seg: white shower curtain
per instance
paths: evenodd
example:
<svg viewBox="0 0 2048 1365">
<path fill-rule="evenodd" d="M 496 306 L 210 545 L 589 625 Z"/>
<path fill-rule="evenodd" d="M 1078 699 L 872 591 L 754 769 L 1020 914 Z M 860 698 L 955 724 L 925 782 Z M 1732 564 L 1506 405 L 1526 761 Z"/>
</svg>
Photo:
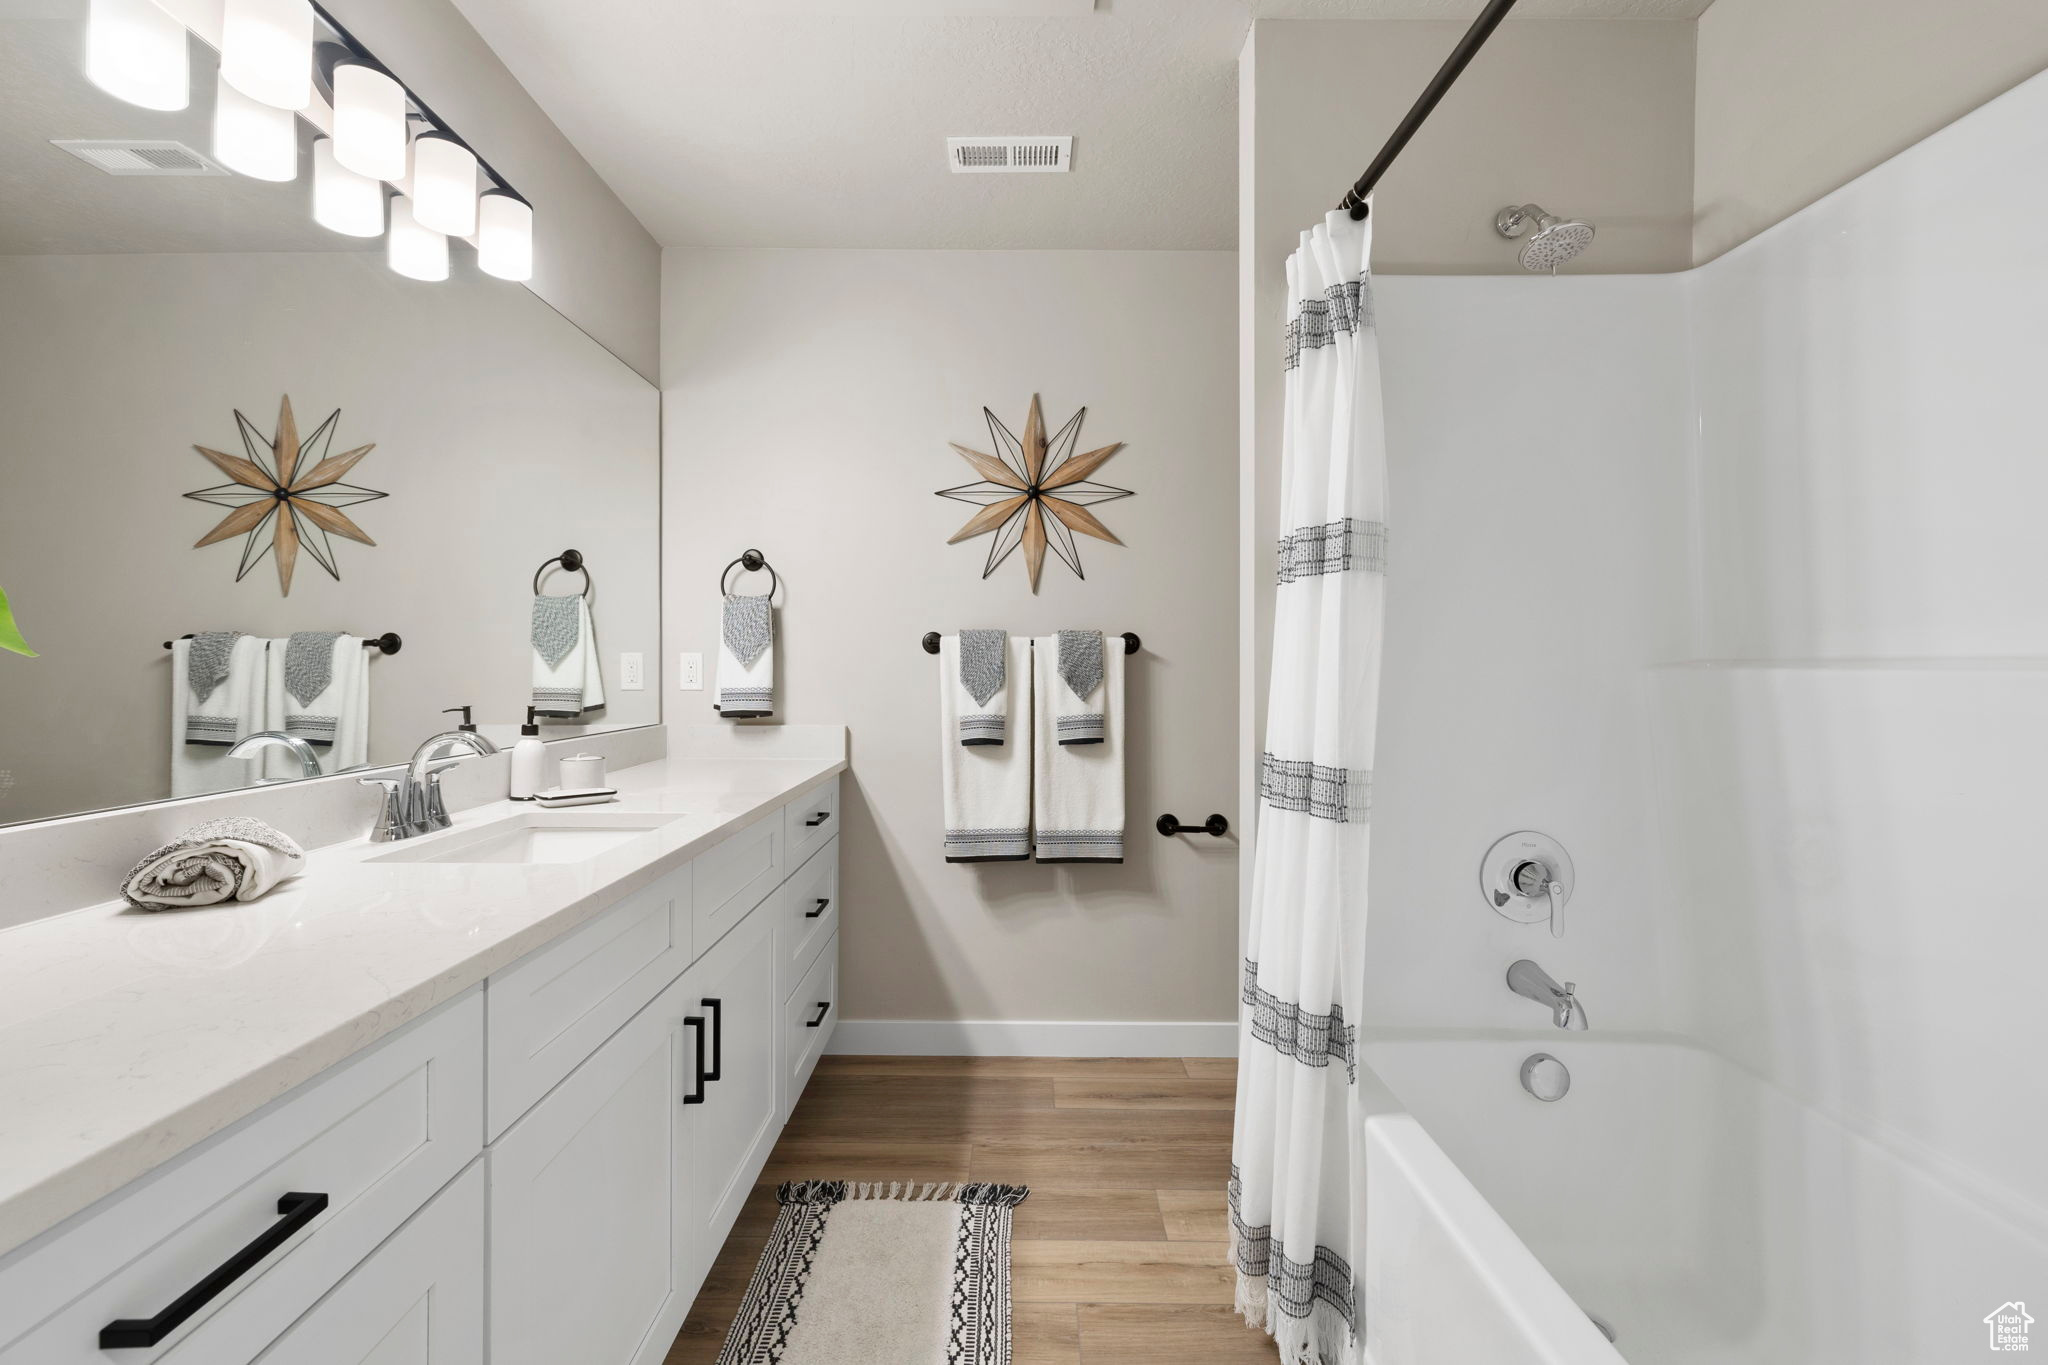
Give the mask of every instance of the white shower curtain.
<svg viewBox="0 0 2048 1365">
<path fill-rule="evenodd" d="M 1239 1034 L 1240 1063 L 1229 1196 L 1239 1312 L 1273 1335 L 1288 1365 L 1358 1365 L 1363 1356 L 1363 1158 L 1357 1097 L 1355 1029 L 1362 978 L 1371 783 L 1378 698 L 1387 540 L 1383 417 L 1369 275 L 1370 225 L 1337 211 L 1303 237 L 1290 261 L 1279 561 L 1269 702 Z"/>
</svg>

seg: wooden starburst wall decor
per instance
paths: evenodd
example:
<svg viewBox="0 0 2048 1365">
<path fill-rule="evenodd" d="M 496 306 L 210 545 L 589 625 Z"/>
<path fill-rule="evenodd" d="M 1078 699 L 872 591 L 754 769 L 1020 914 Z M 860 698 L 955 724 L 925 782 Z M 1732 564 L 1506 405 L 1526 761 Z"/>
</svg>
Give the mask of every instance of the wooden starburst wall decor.
<svg viewBox="0 0 2048 1365">
<path fill-rule="evenodd" d="M 234 509 L 194 545 L 198 548 L 246 535 L 235 578 L 238 583 L 268 554 L 274 554 L 282 595 L 288 596 L 301 547 L 338 582 L 340 577 L 330 534 L 373 546 L 377 543 L 340 509 L 386 497 L 387 493 L 342 482 L 343 477 L 375 447 L 371 442 L 335 455 L 328 454 L 341 412 L 337 409 L 309 436 L 301 440 L 288 394 L 281 404 L 275 435 L 265 438 L 239 409 L 234 414 L 247 459 L 195 444 L 195 449 L 230 478 L 231 482 L 185 494 L 185 498 Z"/>
<path fill-rule="evenodd" d="M 1120 442 L 1075 455 L 1085 406 L 1048 439 L 1039 396 L 1034 393 L 1021 441 L 985 406 L 984 415 L 997 455 L 989 455 L 955 443 L 949 443 L 983 478 L 977 482 L 937 491 L 939 496 L 983 507 L 947 543 L 951 544 L 994 532 L 982 577 L 987 579 L 1021 544 L 1032 592 L 1037 592 L 1047 545 L 1081 578 L 1085 578 L 1074 533 L 1123 544 L 1087 507 L 1135 495 L 1132 491 L 1088 480 L 1088 476 L 1123 447 Z"/>
</svg>

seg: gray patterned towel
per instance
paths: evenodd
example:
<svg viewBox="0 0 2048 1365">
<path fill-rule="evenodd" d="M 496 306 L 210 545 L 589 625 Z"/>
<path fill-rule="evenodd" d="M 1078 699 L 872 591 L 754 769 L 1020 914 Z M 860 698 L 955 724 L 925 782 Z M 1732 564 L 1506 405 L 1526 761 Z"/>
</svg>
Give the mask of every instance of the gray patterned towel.
<svg viewBox="0 0 2048 1365">
<path fill-rule="evenodd" d="M 768 594 L 724 597 L 715 709 L 725 719 L 763 718 L 774 715 L 773 694 L 774 653 L 772 604 Z"/>
<path fill-rule="evenodd" d="M 1058 675 L 1065 686 L 1055 705 L 1058 744 L 1064 745 L 1101 744 L 1104 736 L 1104 715 L 1101 695 L 1104 677 L 1104 642 L 1100 631 L 1060 630 L 1057 635 Z"/>
<path fill-rule="evenodd" d="M 175 641 L 174 661 L 184 664 L 176 704 L 183 744 L 225 747 L 261 728 L 266 654 L 264 640 L 236 631 L 198 633 L 189 640 Z"/>
<path fill-rule="evenodd" d="M 959 686 L 963 694 L 959 702 L 959 743 L 968 746 L 999 746 L 1006 742 L 1009 702 L 1007 670 L 1008 634 L 1001 629 L 970 629 L 959 632 Z"/>
<path fill-rule="evenodd" d="M 277 884 L 302 868 L 305 853 L 294 840 L 260 820 L 247 817 L 228 817 L 202 823 L 142 858 L 123 880 L 121 891 L 128 903 L 145 910 L 206 906 L 230 900 L 253 901 Z"/>
</svg>

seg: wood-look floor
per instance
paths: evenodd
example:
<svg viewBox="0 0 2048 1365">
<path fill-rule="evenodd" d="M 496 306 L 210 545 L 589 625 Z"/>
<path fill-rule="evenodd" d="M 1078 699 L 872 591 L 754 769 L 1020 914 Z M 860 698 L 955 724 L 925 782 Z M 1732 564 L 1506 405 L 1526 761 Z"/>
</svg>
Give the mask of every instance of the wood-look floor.
<svg viewBox="0 0 2048 1365">
<path fill-rule="evenodd" d="M 805 1092 L 667 1358 L 667 1365 L 712 1365 L 775 1218 L 774 1186 L 798 1179 L 982 1181 L 1029 1185 L 1032 1193 L 1016 1212 L 1013 1252 L 1014 1365 L 1270 1365 L 1278 1356 L 1269 1338 L 1244 1326 L 1233 1312 L 1223 1191 L 1228 1172 L 1235 1065 L 1230 1060 L 825 1057 Z"/>
</svg>

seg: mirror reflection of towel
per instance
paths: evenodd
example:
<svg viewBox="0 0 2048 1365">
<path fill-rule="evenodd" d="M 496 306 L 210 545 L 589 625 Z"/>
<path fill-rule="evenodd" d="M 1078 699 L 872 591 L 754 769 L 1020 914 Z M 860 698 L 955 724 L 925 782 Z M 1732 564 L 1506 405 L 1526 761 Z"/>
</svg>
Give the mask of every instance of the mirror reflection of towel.
<svg viewBox="0 0 2048 1365">
<path fill-rule="evenodd" d="M 323 771 L 330 774 L 367 764 L 370 705 L 369 653 L 359 637 L 336 631 L 301 632 L 268 641 L 268 673 L 263 729 L 283 732 L 307 741 L 317 749 Z M 275 747 L 262 755 L 262 776 L 270 780 L 297 778 L 302 772 L 296 757 Z"/>
<path fill-rule="evenodd" d="M 563 597 L 535 595 L 532 623 L 533 676 L 532 703 L 538 715 L 573 719 L 606 705 L 600 663 L 586 598 L 580 594 Z"/>
<path fill-rule="evenodd" d="M 251 765 L 225 756 L 228 746 L 263 728 L 267 657 L 264 639 L 235 632 L 209 632 L 173 642 L 171 701 L 171 796 L 179 797 L 246 787 L 252 778 Z"/>
</svg>

